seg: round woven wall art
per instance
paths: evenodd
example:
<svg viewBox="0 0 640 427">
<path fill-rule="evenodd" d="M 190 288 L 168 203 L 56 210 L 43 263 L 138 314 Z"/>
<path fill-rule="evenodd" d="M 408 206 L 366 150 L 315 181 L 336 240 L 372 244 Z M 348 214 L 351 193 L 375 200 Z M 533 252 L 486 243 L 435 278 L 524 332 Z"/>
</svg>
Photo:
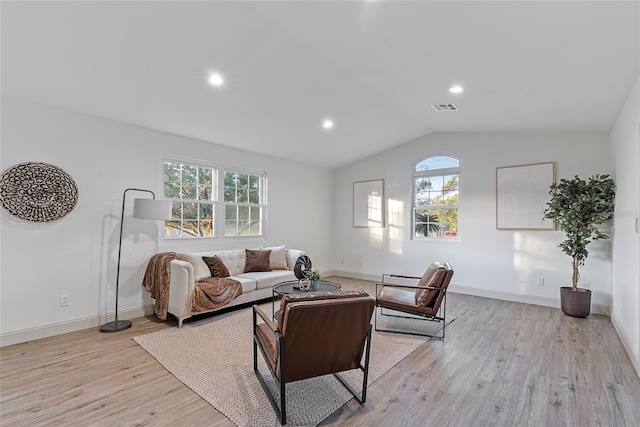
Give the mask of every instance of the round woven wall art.
<svg viewBox="0 0 640 427">
<path fill-rule="evenodd" d="M 12 215 L 21 219 L 38 223 L 54 221 L 65 216 L 74 209 L 78 200 L 78 188 L 72 177 L 62 169 L 54 165 L 40 162 L 28 162 L 11 166 L 0 175 L 0 201 L 4 209 Z"/>
</svg>

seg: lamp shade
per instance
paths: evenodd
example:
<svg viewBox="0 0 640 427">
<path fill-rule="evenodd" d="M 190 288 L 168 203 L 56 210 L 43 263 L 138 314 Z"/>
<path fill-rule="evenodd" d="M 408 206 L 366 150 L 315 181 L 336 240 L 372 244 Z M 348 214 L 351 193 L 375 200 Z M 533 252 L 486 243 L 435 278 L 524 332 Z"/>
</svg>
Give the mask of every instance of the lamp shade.
<svg viewBox="0 0 640 427">
<path fill-rule="evenodd" d="M 166 200 L 148 199 L 134 199 L 133 217 L 136 218 L 146 219 L 167 220 L 171 220 L 171 208 L 172 204 L 171 201 Z"/>
</svg>

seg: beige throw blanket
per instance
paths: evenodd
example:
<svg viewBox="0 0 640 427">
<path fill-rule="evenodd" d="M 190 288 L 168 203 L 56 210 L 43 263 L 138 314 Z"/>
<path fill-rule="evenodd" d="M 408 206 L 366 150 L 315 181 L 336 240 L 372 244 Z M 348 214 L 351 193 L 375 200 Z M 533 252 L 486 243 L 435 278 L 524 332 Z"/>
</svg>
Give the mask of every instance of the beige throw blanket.
<svg viewBox="0 0 640 427">
<path fill-rule="evenodd" d="M 142 285 L 151 295 L 155 302 L 154 310 L 159 319 L 165 320 L 167 316 L 168 299 L 170 276 L 170 262 L 178 257 L 175 252 L 165 252 L 154 255 L 149 262 L 145 274 Z M 241 285 L 238 281 L 227 278 L 208 278 L 201 282 L 196 283 L 192 307 L 192 312 L 203 312 L 217 309 L 229 303 L 230 301 L 243 293 Z"/>
<path fill-rule="evenodd" d="M 178 257 L 175 252 L 166 252 L 154 255 L 148 263 L 142 285 L 151 295 L 155 300 L 155 306 L 154 310 L 156 314 L 160 319 L 165 320 L 167 313 L 170 273 L 170 262 Z"/>
</svg>

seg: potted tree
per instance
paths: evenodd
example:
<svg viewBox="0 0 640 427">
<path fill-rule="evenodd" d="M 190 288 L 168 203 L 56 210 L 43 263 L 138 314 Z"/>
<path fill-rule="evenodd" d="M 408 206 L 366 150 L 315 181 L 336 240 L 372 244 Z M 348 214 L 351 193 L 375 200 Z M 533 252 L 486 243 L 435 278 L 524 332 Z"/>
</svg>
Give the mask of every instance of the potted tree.
<svg viewBox="0 0 640 427">
<path fill-rule="evenodd" d="M 572 258 L 573 275 L 571 287 L 561 287 L 561 309 L 567 315 L 575 317 L 586 317 L 590 314 L 591 290 L 578 287 L 579 275 L 579 267 L 583 265 L 588 255 L 587 247 L 590 242 L 610 238 L 599 230 L 598 226 L 613 218 L 614 209 L 615 189 L 614 181 L 607 175 L 596 174 L 585 181 L 576 176 L 572 179 L 561 179 L 559 183 L 551 184 L 549 193 L 551 198 L 544 213 L 545 218 L 554 220 L 558 227 L 566 234 L 566 238 L 559 246 L 563 252 Z"/>
</svg>

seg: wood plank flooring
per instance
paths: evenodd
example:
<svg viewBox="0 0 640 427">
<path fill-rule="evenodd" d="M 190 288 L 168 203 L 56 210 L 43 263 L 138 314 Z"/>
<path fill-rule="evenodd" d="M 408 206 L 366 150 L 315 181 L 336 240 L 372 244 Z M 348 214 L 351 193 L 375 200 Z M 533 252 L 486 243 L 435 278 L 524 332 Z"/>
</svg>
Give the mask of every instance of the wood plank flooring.
<svg viewBox="0 0 640 427">
<path fill-rule="evenodd" d="M 352 400 L 325 420 L 321 425 L 376 426 L 640 426 L 640 381 L 607 316 L 592 315 L 585 319 L 569 318 L 556 309 L 449 293 L 447 313 L 458 318 L 447 328 L 446 341 L 428 341 L 370 386 L 366 405 L 360 405 Z M 80 331 L 0 349 L 0 425 L 8 426 L 233 426 L 231 422 L 174 377 L 133 341 L 130 337 L 177 326 L 177 321 L 163 322 L 150 317 L 134 319 L 132 328 L 118 333 L 104 334 L 95 329 Z M 372 282 L 336 277 L 331 277 L 346 289 L 371 288 Z"/>
</svg>

